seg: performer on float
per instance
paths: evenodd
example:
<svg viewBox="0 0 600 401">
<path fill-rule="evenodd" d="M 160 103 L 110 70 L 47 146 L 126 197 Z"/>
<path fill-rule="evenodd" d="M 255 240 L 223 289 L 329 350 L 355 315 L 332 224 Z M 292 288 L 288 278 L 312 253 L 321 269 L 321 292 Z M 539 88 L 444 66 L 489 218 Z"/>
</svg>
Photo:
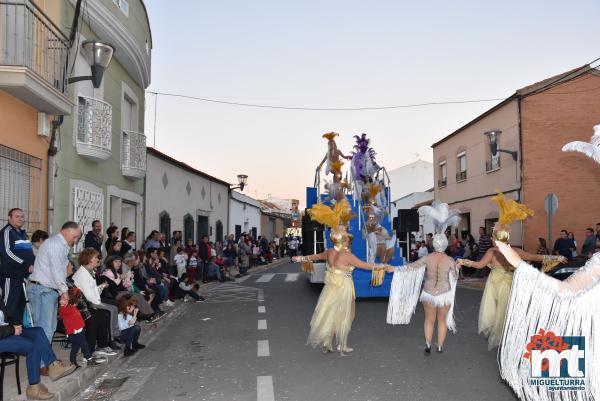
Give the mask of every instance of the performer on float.
<svg viewBox="0 0 600 401">
<path fill-rule="evenodd" d="M 350 156 L 346 156 L 339 150 L 335 141 L 335 137 L 340 135 L 334 132 L 328 132 L 330 133 L 323 134 L 322 137 L 328 139 L 328 149 L 326 154 L 322 161 L 317 168 L 318 171 L 326 162 L 325 174 L 327 175 L 334 171 L 333 169 L 334 163 L 341 161 L 341 158 L 350 160 Z"/>
<path fill-rule="evenodd" d="M 348 201 L 344 199 L 336 203 L 333 209 L 321 203 L 314 205 L 308 212 L 311 218 L 331 228 L 330 237 L 334 247 L 318 254 L 291 258 L 293 262 L 309 263 L 320 260 L 326 260 L 328 265 L 325 280 L 325 285 L 321 293 L 310 323 L 310 331 L 307 342 L 314 347 L 321 346 L 325 352 L 333 352 L 334 337 L 337 344 L 336 348 L 341 354 L 353 351 L 348 345 L 347 339 L 350 332 L 355 313 L 355 296 L 352 272 L 355 267 L 379 272 L 392 271 L 394 267 L 363 262 L 351 253 L 349 246 L 350 236 L 347 231 L 346 224 L 352 217 L 352 211 Z"/>
<path fill-rule="evenodd" d="M 465 259 L 458 259 L 457 264 L 480 269 L 489 267 L 491 271 L 486 283 L 480 305 L 478 331 L 486 336 L 488 340 L 488 349 L 491 350 L 500 344 L 513 277 L 514 269 L 500 253 L 497 247 L 491 247 L 479 261 L 473 261 Z M 533 211 L 524 205 L 519 203 L 512 199 L 508 200 L 500 193 L 491 200 L 499 205 L 499 220 L 494 227 L 492 234 L 493 240 L 508 243 L 510 235 L 510 225 L 515 221 L 523 220 L 533 215 Z M 518 248 L 519 256 L 524 260 L 543 262 L 545 269 L 567 261 L 563 256 L 544 255 L 532 254 Z"/>
<path fill-rule="evenodd" d="M 424 330 L 425 340 L 425 353 L 430 355 L 434 328 L 437 318 L 437 352 L 442 353 L 448 328 L 455 333 L 456 329 L 453 312 L 458 271 L 453 259 L 445 254 L 448 242 L 445 232 L 448 226 L 457 226 L 460 220 L 458 210 L 450 210 L 447 204 L 434 202 L 433 206 L 424 206 L 419 209 L 419 213 L 424 214 L 426 219 L 433 220 L 436 231 L 433 240 L 434 252 L 410 264 L 396 268 L 392 282 L 387 314 L 387 324 L 408 324 L 415 310 L 418 299 L 422 302 L 425 314 Z M 425 276 L 424 288 L 421 293 L 421 285 Z"/>
<path fill-rule="evenodd" d="M 503 242 L 496 242 L 498 249 L 509 263 L 516 268 L 512 290 L 509 300 L 505 327 L 499 353 L 499 364 L 502 377 L 507 381 L 520 399 L 530 401 L 545 400 L 600 400 L 600 376 L 596 373 L 600 362 L 600 352 L 597 348 L 600 343 L 600 252 L 595 253 L 582 268 L 563 281 L 559 281 L 540 272 L 524 261 L 519 252 Z M 548 341 L 551 336 L 583 336 L 585 340 L 585 389 L 581 391 L 549 391 L 550 387 L 532 386 L 529 382 L 531 375 L 531 363 L 525 351 L 531 351 L 528 346 L 531 339 L 542 337 L 541 344 L 556 345 Z M 590 143 L 577 141 L 566 144 L 562 150 L 582 152 L 600 164 L 600 125 L 596 125 Z"/>
</svg>

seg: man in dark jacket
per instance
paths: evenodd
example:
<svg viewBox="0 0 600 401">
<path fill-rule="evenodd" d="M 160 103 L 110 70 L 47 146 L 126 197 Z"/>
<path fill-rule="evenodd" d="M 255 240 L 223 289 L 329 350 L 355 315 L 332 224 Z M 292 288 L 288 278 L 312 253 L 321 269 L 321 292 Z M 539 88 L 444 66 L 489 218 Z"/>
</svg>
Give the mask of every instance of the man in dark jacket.
<svg viewBox="0 0 600 401">
<path fill-rule="evenodd" d="M 201 272 L 200 276 L 203 282 L 207 282 L 208 264 L 209 260 L 211 256 L 211 249 L 208 236 L 204 235 L 201 242 L 198 247 L 198 252 L 201 263 L 199 266 L 201 266 Z"/>
<path fill-rule="evenodd" d="M 9 211 L 8 218 L 8 223 L 0 232 L 0 285 L 4 292 L 4 298 L 6 306 L 6 319 L 11 322 L 22 323 L 25 306 L 25 299 L 23 289 L 24 278 L 31 273 L 35 259 L 31 243 L 28 239 L 26 231 L 22 229 L 24 222 L 24 211 L 18 208 L 15 208 Z"/>
<path fill-rule="evenodd" d="M 97 250 L 102 255 L 102 241 L 103 243 L 102 225 L 99 220 L 95 220 L 92 224 L 92 230 L 87 233 L 84 240 L 84 248 L 93 248 Z"/>
</svg>

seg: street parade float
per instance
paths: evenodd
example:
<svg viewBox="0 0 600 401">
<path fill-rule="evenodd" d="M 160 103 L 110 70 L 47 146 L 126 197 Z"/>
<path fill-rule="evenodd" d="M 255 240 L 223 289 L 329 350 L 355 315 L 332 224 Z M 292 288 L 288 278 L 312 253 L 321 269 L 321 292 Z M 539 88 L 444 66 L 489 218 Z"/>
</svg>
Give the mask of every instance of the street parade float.
<svg viewBox="0 0 600 401">
<path fill-rule="evenodd" d="M 332 132 L 322 135 L 327 141 L 327 152 L 316 170 L 314 186 L 306 188 L 306 207 L 311 208 L 320 201 L 333 209 L 337 203 L 345 199 L 350 203 L 354 217 L 347 222 L 347 230 L 351 237 L 351 252 L 362 260 L 371 263 L 384 263 L 398 266 L 403 264 L 392 225 L 392 217 L 390 213 L 390 200 L 389 179 L 385 169 L 377 164 L 375 152 L 366 134 L 355 136 L 355 144 L 350 155 L 345 155 L 339 150 L 335 141 L 337 133 Z M 388 297 L 393 274 L 382 271 L 373 272 L 355 268 L 353 275 L 356 297 Z M 304 255 L 319 253 L 332 246 L 329 233 L 330 229 L 315 222 L 305 213 L 302 225 Z M 308 264 L 302 267 L 311 282 L 316 283 L 324 282 L 327 267 L 326 262 Z M 320 180 L 325 165 L 323 181 Z"/>
</svg>

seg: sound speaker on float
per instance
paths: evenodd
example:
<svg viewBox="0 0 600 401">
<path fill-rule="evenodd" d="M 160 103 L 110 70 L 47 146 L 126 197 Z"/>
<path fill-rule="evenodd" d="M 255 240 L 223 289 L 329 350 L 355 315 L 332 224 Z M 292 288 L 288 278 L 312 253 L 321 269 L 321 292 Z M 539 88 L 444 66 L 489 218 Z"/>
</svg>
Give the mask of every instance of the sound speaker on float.
<svg viewBox="0 0 600 401">
<path fill-rule="evenodd" d="M 397 232 L 419 232 L 419 215 L 417 209 L 399 209 L 398 212 L 397 223 L 395 226 Z"/>
<path fill-rule="evenodd" d="M 303 241 L 302 248 L 304 255 L 310 255 L 315 253 L 314 241 L 315 239 L 315 234 L 316 232 L 317 246 L 316 253 L 324 252 L 324 247 L 323 242 L 324 236 L 325 226 L 311 219 L 306 211 L 302 220 L 302 237 Z"/>
</svg>

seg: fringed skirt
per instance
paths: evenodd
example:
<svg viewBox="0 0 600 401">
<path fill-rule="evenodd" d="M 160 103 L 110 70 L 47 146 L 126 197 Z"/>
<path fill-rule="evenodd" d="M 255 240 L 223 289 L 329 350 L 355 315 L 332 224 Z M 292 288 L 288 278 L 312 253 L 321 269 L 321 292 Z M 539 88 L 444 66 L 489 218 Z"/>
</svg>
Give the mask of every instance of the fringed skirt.
<svg viewBox="0 0 600 401">
<path fill-rule="evenodd" d="M 455 293 L 451 290 L 441 294 L 435 295 L 430 294 L 424 290 L 423 290 L 420 296 L 420 301 L 425 302 L 435 307 L 439 308 L 452 305 L 455 297 Z"/>
<path fill-rule="evenodd" d="M 320 346 L 332 349 L 333 337 L 336 337 L 337 345 L 343 348 L 347 347 L 347 340 L 354 317 L 354 307 L 355 299 L 354 284 L 352 278 L 352 272 L 348 272 L 335 269 L 327 269 L 325 280 L 325 285 L 321 293 L 310 323 L 310 332 L 308 338 L 307 343 L 314 347 Z"/>
<path fill-rule="evenodd" d="M 485 286 L 480 307 L 479 316 L 479 333 L 483 333 L 488 339 L 488 349 L 490 350 L 498 346 L 501 342 L 507 307 L 510 295 L 513 277 L 513 272 L 507 271 L 500 267 L 492 268 L 492 269 Z"/>
</svg>

